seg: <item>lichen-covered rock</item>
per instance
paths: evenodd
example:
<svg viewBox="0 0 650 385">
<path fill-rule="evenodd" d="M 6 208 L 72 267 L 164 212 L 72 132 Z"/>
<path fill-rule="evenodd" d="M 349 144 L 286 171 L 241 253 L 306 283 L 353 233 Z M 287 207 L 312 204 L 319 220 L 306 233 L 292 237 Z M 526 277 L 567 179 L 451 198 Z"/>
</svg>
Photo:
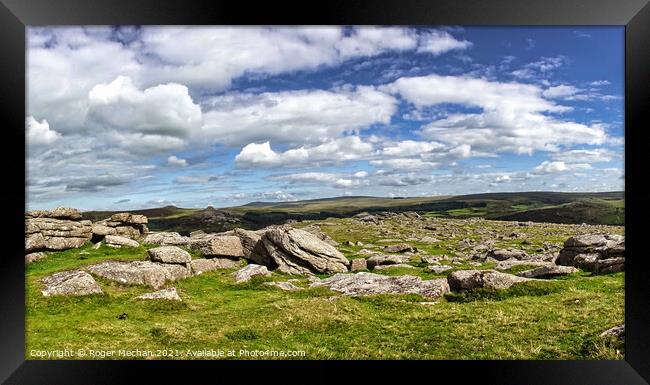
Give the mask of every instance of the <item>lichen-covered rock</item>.
<svg viewBox="0 0 650 385">
<path fill-rule="evenodd" d="M 351 261 L 351 269 L 349 270 L 353 271 L 366 270 L 367 268 L 367 260 L 362 258 L 358 258 Z"/>
<path fill-rule="evenodd" d="M 382 255 L 374 255 L 367 259 L 367 269 L 373 269 L 380 265 L 404 264 L 410 261 L 410 257 L 406 255 L 386 255 L 380 254 Z"/>
<path fill-rule="evenodd" d="M 449 286 L 446 279 L 423 280 L 419 277 L 407 275 L 397 276 L 389 276 L 365 272 L 361 272 L 353 274 L 342 274 L 340 273 L 328 278 L 313 282 L 310 287 L 326 286 L 333 290 L 349 296 L 359 296 L 379 294 L 418 294 L 427 297 L 438 297 L 443 295 L 449 291 Z"/>
<path fill-rule="evenodd" d="M 391 264 L 389 265 L 383 265 L 375 266 L 373 270 L 379 270 L 397 268 L 404 268 L 415 269 L 415 267 L 411 265 L 407 264 Z"/>
<path fill-rule="evenodd" d="M 453 267 L 452 266 L 444 265 L 429 265 L 426 267 L 426 271 L 429 271 L 434 273 L 439 274 L 446 271 L 453 269 Z"/>
<path fill-rule="evenodd" d="M 277 265 L 277 269 L 288 274 L 301 274 L 347 272 L 350 263 L 345 256 L 334 247 L 308 232 L 286 226 L 279 226 L 268 229 L 262 238 L 263 243 L 269 254 Z"/>
<path fill-rule="evenodd" d="M 80 211 L 76 209 L 72 208 L 58 207 L 53 210 L 35 210 L 26 212 L 26 217 L 31 218 L 51 218 L 55 219 L 76 220 L 82 220 L 82 215 Z"/>
<path fill-rule="evenodd" d="M 147 234 L 143 240 L 143 243 L 148 244 L 155 244 L 163 246 L 168 245 L 183 246 L 187 246 L 192 240 L 191 238 L 182 236 L 176 232 L 158 232 L 156 233 L 151 233 Z"/>
<path fill-rule="evenodd" d="M 232 233 L 239 238 L 243 249 L 244 258 L 255 264 L 266 266 L 271 269 L 277 268 L 277 265 L 262 242 L 261 238 L 265 231 L 266 230 L 258 231 L 252 231 L 236 228 Z"/>
<path fill-rule="evenodd" d="M 278 282 L 274 281 L 272 282 L 265 282 L 263 285 L 276 287 L 286 291 L 293 291 L 301 289 L 290 282 Z"/>
<path fill-rule="evenodd" d="M 105 241 L 106 245 L 113 246 L 118 246 L 139 247 L 139 243 L 136 241 L 129 238 L 120 236 L 112 235 L 108 235 L 105 237 Z"/>
<path fill-rule="evenodd" d="M 202 258 L 192 260 L 190 264 L 192 271 L 194 275 L 199 275 L 203 273 L 219 269 L 224 269 L 237 268 L 241 266 L 241 261 L 239 261 L 227 258 Z"/>
<path fill-rule="evenodd" d="M 244 251 L 239 237 L 232 235 L 218 235 L 207 238 L 193 241 L 188 245 L 193 249 L 200 251 L 206 258 L 217 257 L 226 257 L 236 259 L 245 256 Z"/>
<path fill-rule="evenodd" d="M 175 287 L 164 289 L 154 292 L 150 293 L 146 293 L 142 295 L 136 297 L 136 299 L 149 300 L 163 300 L 182 301 L 181 297 L 179 296 Z"/>
<path fill-rule="evenodd" d="M 249 264 L 243 268 L 233 273 L 236 283 L 240 283 L 249 281 L 251 279 L 255 276 L 268 276 L 272 274 L 265 266 L 253 264 Z"/>
<path fill-rule="evenodd" d="M 611 234 L 582 234 L 568 239 L 564 242 L 564 246 L 560 252 L 555 264 L 567 266 L 573 266 L 596 273 L 600 271 L 607 272 L 618 271 L 622 271 L 624 267 L 625 240 L 623 236 Z M 616 260 L 617 262 L 612 264 L 616 268 L 599 270 L 599 261 L 604 260 Z"/>
<path fill-rule="evenodd" d="M 185 265 L 190 263 L 192 259 L 190 254 L 186 251 L 176 246 L 162 246 L 147 250 L 149 256 L 151 260 L 155 262 L 159 262 L 167 264 L 181 264 Z"/>
<path fill-rule="evenodd" d="M 549 265 L 537 267 L 537 268 L 521 272 L 516 274 L 517 276 L 527 278 L 549 278 L 571 274 L 578 272 L 577 268 L 569 266 L 565 266 L 553 265 L 549 264 Z"/>
<path fill-rule="evenodd" d="M 487 253 L 487 257 L 496 259 L 497 261 L 501 261 L 511 259 L 515 259 L 519 260 L 527 258 L 527 254 L 524 250 L 502 249 L 495 249 L 491 250 Z"/>
<path fill-rule="evenodd" d="M 531 281 L 532 279 L 520 277 L 492 270 L 459 270 L 449 274 L 447 277 L 450 289 L 454 291 L 471 290 L 480 288 L 501 289 L 505 289 L 510 287 L 514 284 L 524 282 Z"/>
<path fill-rule="evenodd" d="M 318 238 L 323 241 L 333 246 L 339 245 L 338 244 L 338 242 L 337 242 L 330 237 L 321 230 L 320 226 L 316 225 L 312 225 L 302 228 L 302 230 L 309 232 L 313 234 Z"/>
<path fill-rule="evenodd" d="M 92 231 L 92 224 L 88 221 L 81 221 L 66 219 L 53 218 L 48 216 L 50 212 L 46 210 L 42 210 L 33 215 L 39 215 L 34 217 L 26 215 L 25 224 L 26 235 L 25 242 L 25 252 L 28 253 L 47 250 L 52 251 L 58 251 L 80 247 L 91 239 Z M 69 217 L 76 217 L 69 213 L 59 213 L 60 216 Z"/>
<path fill-rule="evenodd" d="M 45 258 L 46 256 L 47 255 L 43 252 L 36 252 L 32 253 L 25 255 L 25 264 L 27 264 L 32 263 Z"/>
<path fill-rule="evenodd" d="M 42 282 L 45 286 L 41 293 L 45 296 L 64 295 L 70 295 L 77 296 L 95 294 L 102 294 L 102 289 L 90 274 L 80 270 L 74 270 L 55 273 L 42 279 Z"/>
<path fill-rule="evenodd" d="M 554 266 L 555 264 L 551 262 L 542 261 L 524 260 L 520 260 L 510 259 L 508 260 L 500 261 L 496 263 L 495 268 L 497 270 L 506 270 L 516 266 L 526 265 L 531 266 Z"/>
<path fill-rule="evenodd" d="M 89 266 L 87 270 L 91 273 L 100 277 L 123 284 L 132 285 L 145 285 L 153 287 L 155 289 L 161 288 L 167 282 L 187 278 L 191 276 L 191 270 L 181 265 L 157 263 L 148 261 L 118 262 L 111 261 Z"/>
<path fill-rule="evenodd" d="M 401 244 L 389 245 L 384 247 L 384 251 L 390 253 L 414 252 L 416 249 L 410 245 L 405 243 L 399 243 Z"/>
</svg>

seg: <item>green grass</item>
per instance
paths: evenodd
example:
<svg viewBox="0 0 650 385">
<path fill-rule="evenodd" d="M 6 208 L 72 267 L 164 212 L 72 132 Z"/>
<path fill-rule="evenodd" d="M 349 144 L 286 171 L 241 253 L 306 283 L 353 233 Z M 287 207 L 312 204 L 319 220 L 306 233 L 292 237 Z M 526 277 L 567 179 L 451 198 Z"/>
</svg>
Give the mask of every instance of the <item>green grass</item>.
<svg viewBox="0 0 650 385">
<path fill-rule="evenodd" d="M 90 349 L 105 351 L 169 349 L 179 355 L 160 357 L 182 359 L 211 357 L 188 357 L 185 352 L 209 349 L 238 352 L 244 350 L 304 351 L 307 359 L 623 359 L 622 350 L 615 342 L 598 339 L 599 332 L 624 322 L 624 273 L 602 276 L 579 274 L 539 284 L 517 286 L 501 292 L 481 291 L 451 295 L 430 306 L 420 305 L 426 299 L 416 295 L 388 295 L 353 298 L 339 296 L 325 288 L 309 288 L 305 277 L 296 284 L 306 289 L 291 293 L 262 284 L 271 280 L 286 280 L 293 277 L 274 273 L 272 277 L 257 278 L 246 284 L 235 284 L 230 270 L 214 271 L 174 283 L 184 302 L 145 301 L 133 300 L 136 296 L 153 290 L 144 286 L 122 286 L 98 278 L 105 294 L 82 297 L 42 297 L 39 279 L 54 272 L 84 266 L 106 260 L 144 260 L 147 247 L 118 249 L 85 247 L 56 253 L 27 267 L 26 308 L 27 360 L 31 350 Z M 367 242 L 371 232 L 365 228 L 355 228 L 351 233 L 330 225 L 329 234 L 334 237 Z M 420 264 L 416 269 L 392 269 L 376 271 L 381 274 L 413 274 L 429 279 L 446 276 L 425 272 Z M 92 358 L 133 359 L 113 356 Z M 453 268 L 474 268 L 467 264 Z"/>
</svg>

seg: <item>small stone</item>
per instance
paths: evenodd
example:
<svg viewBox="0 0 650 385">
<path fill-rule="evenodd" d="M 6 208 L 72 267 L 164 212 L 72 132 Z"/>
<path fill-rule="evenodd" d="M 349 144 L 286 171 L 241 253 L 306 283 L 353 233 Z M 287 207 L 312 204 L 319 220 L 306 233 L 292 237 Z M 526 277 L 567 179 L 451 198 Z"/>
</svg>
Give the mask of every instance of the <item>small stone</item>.
<svg viewBox="0 0 650 385">
<path fill-rule="evenodd" d="M 135 298 L 138 299 L 144 299 L 149 300 L 156 299 L 165 300 L 182 301 L 181 297 L 179 296 L 175 287 L 164 289 L 155 292 L 143 294 Z"/>
<path fill-rule="evenodd" d="M 271 272 L 264 266 L 254 264 L 250 264 L 245 267 L 239 270 L 234 273 L 236 283 L 240 283 L 249 281 L 251 279 L 255 276 L 270 276 Z"/>
</svg>

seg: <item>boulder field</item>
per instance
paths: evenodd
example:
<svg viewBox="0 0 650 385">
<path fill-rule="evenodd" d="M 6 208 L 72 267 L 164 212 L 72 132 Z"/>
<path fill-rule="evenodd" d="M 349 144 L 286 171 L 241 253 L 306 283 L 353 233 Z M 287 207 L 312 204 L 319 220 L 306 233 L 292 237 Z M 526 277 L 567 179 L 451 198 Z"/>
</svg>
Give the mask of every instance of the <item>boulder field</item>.
<svg viewBox="0 0 650 385">
<path fill-rule="evenodd" d="M 175 290 L 163 289 L 167 284 L 218 269 L 240 269 L 232 274 L 236 283 L 245 282 L 256 276 L 270 276 L 276 271 L 292 275 L 306 275 L 310 277 L 311 287 L 325 286 L 344 295 L 401 294 L 419 294 L 426 297 L 439 297 L 449 292 L 483 288 L 499 290 L 521 283 L 576 273 L 580 269 L 600 274 L 624 271 L 624 236 L 605 234 L 582 234 L 567 239 L 559 253 L 529 254 L 519 249 L 494 249 L 489 242 L 477 244 L 469 239 L 460 241 L 459 248 L 474 248 L 467 256 L 426 256 L 406 242 L 382 247 L 380 251 L 360 250 L 351 262 L 336 248 L 338 244 L 314 225 L 299 230 L 288 225 L 271 226 L 257 231 L 238 229 L 220 233 L 193 232 L 187 237 L 175 232 L 148 232 L 146 216 L 121 212 L 99 222 L 84 221 L 79 210 L 64 208 L 31 211 L 26 214 L 26 264 L 46 258 L 47 252 L 79 247 L 89 241 L 112 247 L 138 247 L 141 243 L 159 246 L 146 250 L 146 261 L 106 261 L 80 269 L 56 273 L 42 279 L 44 296 L 101 294 L 102 290 L 95 277 L 127 285 L 146 285 L 158 291 L 145 295 L 140 299 L 180 299 Z M 427 280 L 411 275 L 390 276 L 366 271 L 393 268 L 413 268 L 420 263 L 425 264 L 424 270 L 436 274 L 446 274 L 446 277 Z M 453 270 L 462 259 L 475 266 L 488 262 L 496 264 L 493 270 Z M 362 214 L 354 219 L 367 223 L 381 222 L 381 215 Z M 297 290 L 301 288 L 289 282 L 272 282 L 267 285 L 286 290 Z M 529 270 L 509 274 L 501 271 L 520 265 L 532 266 Z M 357 242 L 346 242 L 343 246 L 372 246 Z M 329 278 L 319 279 L 314 274 L 331 274 Z M 202 256 L 193 258 L 190 252 Z M 382 238 L 376 242 L 390 241 Z"/>
</svg>

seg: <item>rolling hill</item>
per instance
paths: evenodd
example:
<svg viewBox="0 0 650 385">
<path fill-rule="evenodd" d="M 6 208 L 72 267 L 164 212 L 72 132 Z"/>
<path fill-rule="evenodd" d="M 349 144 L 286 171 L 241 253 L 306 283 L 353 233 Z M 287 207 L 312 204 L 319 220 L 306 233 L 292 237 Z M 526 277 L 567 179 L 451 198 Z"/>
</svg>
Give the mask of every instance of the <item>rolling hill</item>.
<svg viewBox="0 0 650 385">
<path fill-rule="evenodd" d="M 148 216 L 151 230 L 165 230 L 185 233 L 200 229 L 217 232 L 239 227 L 255 229 L 292 220 L 318 220 L 330 217 L 338 218 L 351 216 L 363 212 L 391 211 L 395 212 L 414 211 L 426 216 L 457 218 L 482 217 L 489 219 L 577 224 L 583 223 L 592 224 L 623 225 L 625 207 L 624 192 L 582 193 L 542 192 L 518 192 L 514 193 L 492 193 L 452 196 L 389 198 L 365 196 L 338 197 L 289 202 L 253 202 L 241 206 L 218 209 L 211 207 L 203 209 L 180 208 L 173 206 L 129 211 Z M 104 219 L 116 212 L 104 211 L 89 211 L 83 213 L 84 219 L 97 220 Z"/>
</svg>

